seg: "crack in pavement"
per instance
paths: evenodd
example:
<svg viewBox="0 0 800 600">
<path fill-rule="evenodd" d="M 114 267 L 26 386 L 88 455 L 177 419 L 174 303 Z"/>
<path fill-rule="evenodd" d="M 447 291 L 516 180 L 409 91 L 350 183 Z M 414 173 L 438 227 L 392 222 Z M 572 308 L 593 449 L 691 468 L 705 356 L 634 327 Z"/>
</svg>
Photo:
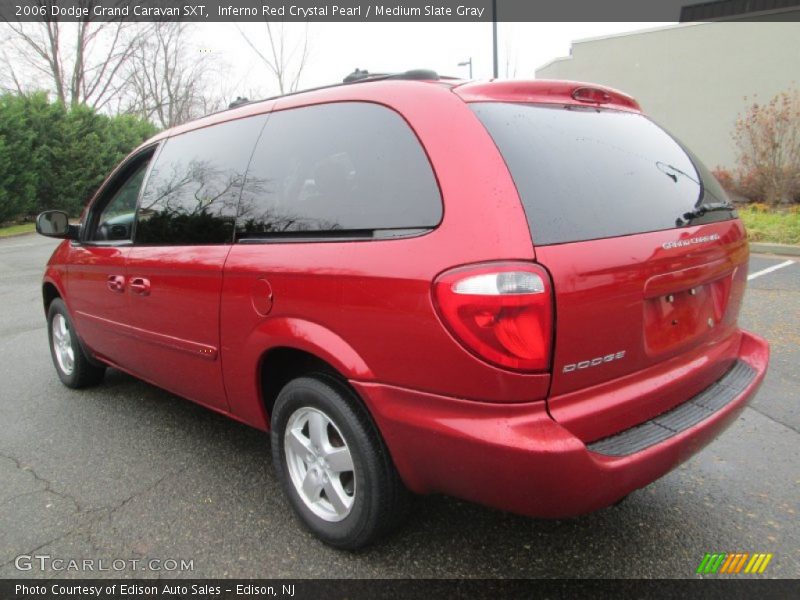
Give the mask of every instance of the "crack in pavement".
<svg viewBox="0 0 800 600">
<path fill-rule="evenodd" d="M 4 503 L 21 496 L 42 492 L 47 492 L 70 501 L 75 505 L 77 512 L 85 512 L 78 500 L 70 494 L 53 489 L 51 481 L 41 476 L 29 465 L 23 465 L 22 461 L 14 457 L 0 452 L 0 457 L 8 460 L 12 462 L 18 470 L 29 473 L 34 479 L 34 481 L 44 484 L 45 487 L 39 490 L 35 490 L 15 496 L 4 501 Z"/>
<path fill-rule="evenodd" d="M 751 404 L 746 407 L 766 418 L 774 423 L 784 427 L 797 434 L 800 434 L 800 430 L 789 424 L 783 422 L 765 412 L 761 409 Z"/>
<path fill-rule="evenodd" d="M 77 514 L 82 516 L 100 513 L 89 519 L 26 552 L 22 552 L 16 555 L 32 555 L 43 548 L 76 533 L 83 533 L 87 535 L 87 540 L 95 552 L 100 552 L 101 548 L 95 543 L 93 528 L 112 516 L 129 504 L 132 500 L 153 490 L 169 478 L 176 477 L 188 470 L 189 465 L 184 465 L 180 468 L 165 474 L 152 483 L 134 492 L 119 502 L 112 505 L 93 508 L 84 508 L 75 497 L 67 493 L 54 490 L 50 481 L 37 473 L 28 465 L 23 465 L 22 461 L 9 455 L 0 452 L 0 457 L 9 460 L 20 470 L 30 473 L 37 482 L 43 483 L 45 487 L 18 495 L 4 501 L 4 503 L 14 498 L 44 492 L 48 492 L 72 502 L 75 506 Z M 0 570 L 12 564 L 17 559 L 15 557 L 0 565 Z"/>
</svg>

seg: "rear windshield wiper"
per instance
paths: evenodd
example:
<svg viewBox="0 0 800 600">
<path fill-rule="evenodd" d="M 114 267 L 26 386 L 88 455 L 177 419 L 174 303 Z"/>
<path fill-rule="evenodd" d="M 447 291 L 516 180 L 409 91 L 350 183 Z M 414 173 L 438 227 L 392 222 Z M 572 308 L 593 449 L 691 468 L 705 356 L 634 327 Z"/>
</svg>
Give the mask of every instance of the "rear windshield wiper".
<svg viewBox="0 0 800 600">
<path fill-rule="evenodd" d="M 701 185 L 699 181 L 695 178 L 678 168 L 670 164 L 658 161 L 656 163 L 657 168 L 663 173 L 669 177 L 675 182 L 677 183 L 677 178 L 676 173 L 680 175 L 685 177 L 696 184 Z"/>
<path fill-rule="evenodd" d="M 724 210 L 731 211 L 735 209 L 734 205 L 729 202 L 713 202 L 709 203 L 702 203 L 691 210 L 683 214 L 683 220 L 688 221 L 702 216 L 709 212 L 722 211 Z"/>
</svg>

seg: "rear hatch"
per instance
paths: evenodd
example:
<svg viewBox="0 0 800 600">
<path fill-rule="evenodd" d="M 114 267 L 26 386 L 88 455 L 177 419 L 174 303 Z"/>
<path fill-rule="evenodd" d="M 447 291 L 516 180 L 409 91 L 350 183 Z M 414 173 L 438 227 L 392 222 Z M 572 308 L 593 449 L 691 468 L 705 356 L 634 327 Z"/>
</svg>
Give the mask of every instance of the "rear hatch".
<svg viewBox="0 0 800 600">
<path fill-rule="evenodd" d="M 672 408 L 711 384 L 732 366 L 738 347 L 737 316 L 745 285 L 748 251 L 744 230 L 718 183 L 700 161 L 664 130 L 637 111 L 586 106 L 485 101 L 470 105 L 491 135 L 509 167 L 524 207 L 538 261 L 552 277 L 556 317 L 549 408 L 551 415 L 586 441 L 602 438 L 642 422 Z"/>
</svg>

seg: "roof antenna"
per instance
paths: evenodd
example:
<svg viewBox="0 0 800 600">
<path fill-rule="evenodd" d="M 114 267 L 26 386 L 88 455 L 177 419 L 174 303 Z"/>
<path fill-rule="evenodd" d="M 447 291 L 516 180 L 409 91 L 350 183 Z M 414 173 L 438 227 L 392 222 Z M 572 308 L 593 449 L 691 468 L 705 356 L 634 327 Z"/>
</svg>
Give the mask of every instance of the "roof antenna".
<svg viewBox="0 0 800 600">
<path fill-rule="evenodd" d="M 237 97 L 234 101 L 230 103 L 228 108 L 231 109 L 247 103 L 249 102 L 248 98 L 244 97 L 237 96 Z"/>
<path fill-rule="evenodd" d="M 370 76 L 367 70 L 360 70 L 359 68 L 355 68 L 355 70 L 343 79 L 343 83 L 349 83 L 365 79 Z"/>
</svg>

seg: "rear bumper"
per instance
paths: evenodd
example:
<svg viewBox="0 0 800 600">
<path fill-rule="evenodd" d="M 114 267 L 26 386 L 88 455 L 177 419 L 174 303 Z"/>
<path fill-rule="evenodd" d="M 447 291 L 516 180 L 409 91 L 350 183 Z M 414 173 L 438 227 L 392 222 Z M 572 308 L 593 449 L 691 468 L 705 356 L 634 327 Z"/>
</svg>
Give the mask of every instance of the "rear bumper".
<svg viewBox="0 0 800 600">
<path fill-rule="evenodd" d="M 743 364 L 734 384 L 727 375 L 708 390 L 688 400 L 677 416 L 663 415 L 635 428 L 650 434 L 648 424 L 667 429 L 648 441 L 630 430 L 587 445 L 549 416 L 544 403 L 500 405 L 455 399 L 377 384 L 353 383 L 367 403 L 385 440 L 405 484 L 416 493 L 443 493 L 520 514 L 543 517 L 569 517 L 602 508 L 661 477 L 701 449 L 729 426 L 756 392 L 766 372 L 769 356 L 767 341 L 743 331 L 737 359 Z M 727 396 L 718 401 L 714 390 Z"/>
</svg>

